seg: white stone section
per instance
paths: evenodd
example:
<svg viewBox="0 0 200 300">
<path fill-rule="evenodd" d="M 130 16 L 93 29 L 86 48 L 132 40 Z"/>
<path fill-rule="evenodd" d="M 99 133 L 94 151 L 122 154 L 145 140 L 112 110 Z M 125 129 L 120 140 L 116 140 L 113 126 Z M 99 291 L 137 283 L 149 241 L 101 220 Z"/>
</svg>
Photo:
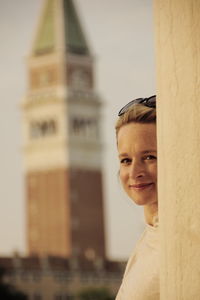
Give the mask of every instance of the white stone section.
<svg viewBox="0 0 200 300">
<path fill-rule="evenodd" d="M 69 116 L 69 135 L 68 137 L 70 149 L 70 165 L 76 167 L 101 170 L 102 166 L 102 147 L 100 125 L 100 110 L 99 103 L 93 99 L 90 98 L 86 99 L 82 96 L 82 98 L 74 100 L 69 100 L 68 104 Z M 78 128 L 74 127 L 74 121 L 78 121 Z"/>
<path fill-rule="evenodd" d="M 89 170 L 101 170 L 102 166 L 102 160 L 100 148 L 98 144 L 96 146 L 91 144 L 92 145 L 88 144 L 85 148 L 80 142 L 78 143 L 70 143 L 70 166 L 72 167 L 81 168 Z"/>
<path fill-rule="evenodd" d="M 66 108 L 64 103 L 63 102 L 57 103 L 56 100 L 54 101 L 49 100 L 48 102 L 39 103 L 27 108 L 24 114 L 24 140 L 25 144 L 32 142 L 34 143 L 34 142 L 31 138 L 29 132 L 29 127 L 31 122 L 34 121 L 46 120 L 51 119 L 51 118 L 56 120 L 57 122 L 58 130 L 55 139 L 66 139 L 67 131 L 66 112 Z"/>
<path fill-rule="evenodd" d="M 69 164 L 66 149 L 66 144 L 56 142 L 44 141 L 44 143 L 37 143 L 37 145 L 30 145 L 24 148 L 24 165 L 26 170 L 31 171 L 35 171 L 51 169 L 58 168 L 64 168 L 68 166 Z"/>
<path fill-rule="evenodd" d="M 25 112 L 23 118 L 23 127 L 24 143 L 25 161 L 24 159 L 25 168 L 29 170 L 36 170 L 48 168 L 61 167 L 65 167 L 68 165 L 67 150 L 66 152 L 67 144 L 67 130 L 66 111 L 66 107 L 63 101 L 53 101 L 49 100 L 48 105 L 45 101 L 42 103 L 36 103 L 25 109 Z M 50 120 L 55 120 L 56 124 L 56 130 L 55 134 L 44 136 L 35 137 L 31 136 L 31 124 L 34 122 L 43 122 Z"/>
<path fill-rule="evenodd" d="M 23 148 L 24 152 L 24 163 L 25 169 L 34 171 L 38 170 L 65 167 L 72 167 L 88 169 L 101 169 L 102 165 L 102 161 L 101 154 L 102 150 L 101 139 L 101 135 L 99 127 L 99 111 L 98 104 L 92 103 L 82 102 L 74 100 L 67 105 L 63 100 L 53 99 L 55 100 L 42 98 L 42 102 L 35 101 L 30 104 L 26 104 L 24 108 L 25 112 L 23 116 L 23 128 L 24 144 Z M 56 135 L 48 136 L 35 137 L 31 135 L 31 124 L 34 122 L 39 123 L 50 120 L 55 120 L 56 124 Z M 72 124 L 74 118 L 82 120 L 90 120 L 94 121 L 89 128 L 84 128 L 77 133 L 73 131 Z"/>
</svg>

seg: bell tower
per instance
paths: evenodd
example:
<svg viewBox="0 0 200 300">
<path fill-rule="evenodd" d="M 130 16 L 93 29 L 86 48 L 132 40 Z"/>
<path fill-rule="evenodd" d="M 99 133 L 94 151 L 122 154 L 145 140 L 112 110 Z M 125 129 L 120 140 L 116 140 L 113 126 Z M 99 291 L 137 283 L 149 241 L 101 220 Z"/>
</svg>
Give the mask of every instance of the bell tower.
<svg viewBox="0 0 200 300">
<path fill-rule="evenodd" d="M 100 133 L 101 102 L 95 92 L 94 81 L 94 67 L 93 60 L 76 11 L 72 0 L 46 0 L 43 9 L 36 33 L 28 63 L 29 85 L 23 103 L 24 167 L 25 165 L 27 220 L 27 241 L 29 254 L 46 255 L 53 255 L 67 257 L 85 257 L 89 259 L 101 258 L 105 257 L 104 214 L 103 209 L 101 157 L 102 152 L 101 131 Z"/>
</svg>

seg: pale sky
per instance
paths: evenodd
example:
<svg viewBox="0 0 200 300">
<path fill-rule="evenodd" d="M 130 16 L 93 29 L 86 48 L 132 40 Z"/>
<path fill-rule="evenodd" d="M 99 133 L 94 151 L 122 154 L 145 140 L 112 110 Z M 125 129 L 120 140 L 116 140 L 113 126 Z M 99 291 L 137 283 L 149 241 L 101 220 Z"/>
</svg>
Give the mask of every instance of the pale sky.
<svg viewBox="0 0 200 300">
<path fill-rule="evenodd" d="M 116 120 L 119 109 L 132 99 L 155 94 L 155 67 L 153 25 L 153 7 L 152 0 L 75 0 L 76 4 L 89 45 L 96 59 L 96 83 L 97 89 L 104 103 L 103 116 L 104 159 L 103 163 L 104 177 L 105 211 L 107 254 L 112 259 L 127 259 L 137 239 L 144 227 L 143 211 L 141 207 L 137 207 L 125 194 L 122 189 L 117 175 L 118 169 L 118 163 L 115 140 L 114 124 Z M 1 42 L 0 53 L 0 88 L 1 98 L 0 121 L 1 153 L 0 158 L 0 177 L 1 181 L 0 192 L 0 255 L 9 255 L 16 251 L 24 254 L 26 249 L 24 180 L 23 176 L 21 120 L 20 103 L 25 94 L 27 85 L 26 72 L 26 58 L 29 54 L 43 0 L 0 0 L 0 38 Z"/>
</svg>

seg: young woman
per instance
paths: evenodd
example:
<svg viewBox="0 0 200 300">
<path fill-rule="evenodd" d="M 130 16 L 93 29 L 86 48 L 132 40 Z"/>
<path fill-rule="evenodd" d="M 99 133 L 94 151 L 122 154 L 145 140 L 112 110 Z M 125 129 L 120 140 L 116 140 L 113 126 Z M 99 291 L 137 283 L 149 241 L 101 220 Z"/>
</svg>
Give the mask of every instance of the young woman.
<svg viewBox="0 0 200 300">
<path fill-rule="evenodd" d="M 121 286 L 117 295 L 116 300 L 159 300 L 159 266 L 158 221 L 157 184 L 157 154 L 156 131 L 156 96 L 151 97 L 135 99 L 122 108 L 118 114 L 119 118 L 116 124 L 116 134 L 120 165 L 120 176 L 121 182 L 125 191 L 132 200 L 138 205 L 142 205 L 144 208 L 146 227 L 131 256 L 129 259 Z"/>
</svg>

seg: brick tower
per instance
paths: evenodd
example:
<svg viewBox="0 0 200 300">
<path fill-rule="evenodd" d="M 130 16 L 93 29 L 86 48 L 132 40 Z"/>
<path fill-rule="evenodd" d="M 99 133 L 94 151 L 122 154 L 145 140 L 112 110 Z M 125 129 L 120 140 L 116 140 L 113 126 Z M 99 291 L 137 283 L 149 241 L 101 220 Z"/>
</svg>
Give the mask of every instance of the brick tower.
<svg viewBox="0 0 200 300">
<path fill-rule="evenodd" d="M 72 0 L 46 0 L 44 5 L 30 56 L 28 60 L 29 85 L 23 105 L 24 157 L 25 161 L 27 209 L 27 241 L 29 254 L 46 255 L 53 255 L 67 257 L 85 257 L 92 259 L 105 257 L 105 244 L 102 187 L 101 154 L 102 146 L 100 132 L 100 110 L 101 104 L 97 95 L 94 90 L 94 81 L 93 60 L 89 49 Z"/>
</svg>

